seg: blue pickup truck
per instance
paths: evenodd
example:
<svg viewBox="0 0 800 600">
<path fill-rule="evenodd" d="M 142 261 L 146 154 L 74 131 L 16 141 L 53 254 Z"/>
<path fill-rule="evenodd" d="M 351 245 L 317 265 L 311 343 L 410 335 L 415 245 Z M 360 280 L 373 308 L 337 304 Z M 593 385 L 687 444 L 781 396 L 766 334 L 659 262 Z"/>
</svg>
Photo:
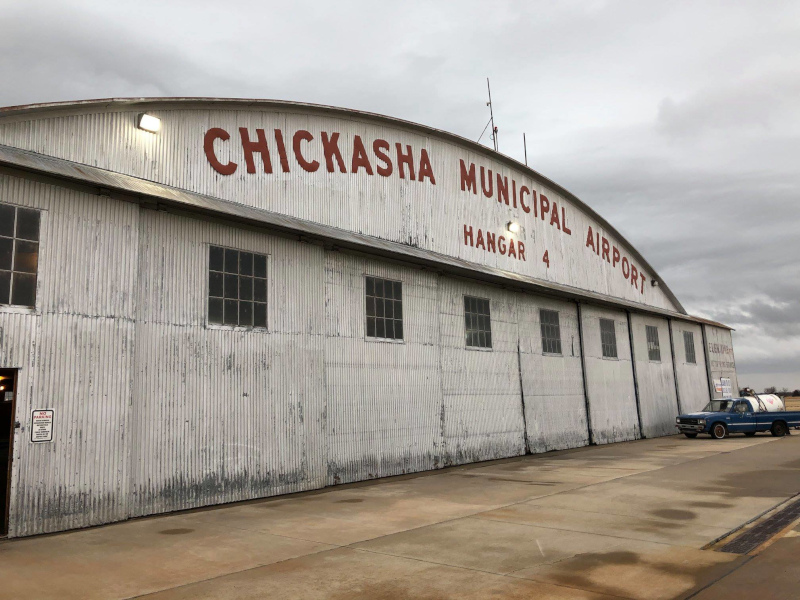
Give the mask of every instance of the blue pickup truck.
<svg viewBox="0 0 800 600">
<path fill-rule="evenodd" d="M 701 412 L 679 415 L 676 420 L 676 426 L 686 437 L 695 438 L 699 433 L 710 434 L 712 438 L 721 439 L 732 433 L 742 433 L 748 436 L 753 436 L 758 432 L 770 431 L 773 436 L 780 437 L 787 435 L 790 429 L 800 426 L 800 411 L 784 411 L 770 412 L 762 410 L 763 406 L 748 398 L 733 398 L 729 399 L 713 400 L 707 404 Z"/>
</svg>

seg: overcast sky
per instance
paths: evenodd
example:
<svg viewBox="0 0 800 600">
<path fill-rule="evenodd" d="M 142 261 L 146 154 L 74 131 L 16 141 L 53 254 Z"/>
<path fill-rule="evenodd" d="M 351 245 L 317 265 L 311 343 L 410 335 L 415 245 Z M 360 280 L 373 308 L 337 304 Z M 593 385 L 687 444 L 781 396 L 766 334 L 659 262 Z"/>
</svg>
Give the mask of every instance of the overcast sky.
<svg viewBox="0 0 800 600">
<path fill-rule="evenodd" d="M 616 226 L 648 259 L 690 312 L 735 326 L 734 342 L 740 385 L 800 388 L 800 2 L 602 1 L 560 2 L 277 2 L 140 0 L 136 2 L 0 0 L 0 105 L 125 96 L 197 96 L 275 98 L 328 104 L 388 114 L 477 139 L 487 120 L 486 77 L 490 77 L 501 152 L 522 160 L 522 132 L 527 132 L 529 165 L 579 196 Z"/>
</svg>

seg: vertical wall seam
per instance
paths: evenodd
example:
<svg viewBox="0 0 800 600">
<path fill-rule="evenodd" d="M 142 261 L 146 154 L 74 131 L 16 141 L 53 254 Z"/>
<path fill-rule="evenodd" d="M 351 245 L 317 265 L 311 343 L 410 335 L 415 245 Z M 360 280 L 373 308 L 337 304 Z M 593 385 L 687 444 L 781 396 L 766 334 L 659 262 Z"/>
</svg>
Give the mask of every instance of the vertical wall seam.
<svg viewBox="0 0 800 600">
<path fill-rule="evenodd" d="M 627 321 L 627 325 L 629 337 L 631 360 L 637 415 L 640 434 L 641 439 L 645 439 L 641 410 L 637 372 L 636 365 L 636 361 L 631 314 L 629 310 L 626 310 Z"/>
<path fill-rule="evenodd" d="M 580 302 L 576 300 L 577 311 L 578 329 L 579 347 L 581 355 L 581 364 L 586 415 L 587 421 L 588 441 L 590 445 L 594 445 L 595 442 L 592 425 L 591 414 L 590 397 L 588 387 L 586 360 L 586 355 L 584 345 L 583 323 L 582 306 Z"/>
<path fill-rule="evenodd" d="M 668 324 L 669 338 L 673 370 L 673 375 L 676 393 L 676 401 L 678 414 L 682 414 L 683 410 L 681 404 L 680 392 L 679 385 L 676 359 L 674 341 L 672 319 L 668 318 Z"/>
</svg>

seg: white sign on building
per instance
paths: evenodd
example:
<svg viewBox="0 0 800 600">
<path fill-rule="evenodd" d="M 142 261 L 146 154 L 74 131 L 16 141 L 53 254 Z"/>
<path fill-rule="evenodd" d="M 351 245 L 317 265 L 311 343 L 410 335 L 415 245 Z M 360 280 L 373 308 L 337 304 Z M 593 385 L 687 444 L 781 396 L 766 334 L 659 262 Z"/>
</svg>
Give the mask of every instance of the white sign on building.
<svg viewBox="0 0 800 600">
<path fill-rule="evenodd" d="M 53 438 L 53 420 L 54 410 L 34 410 L 32 414 L 31 431 L 31 442 L 51 442 Z"/>
</svg>

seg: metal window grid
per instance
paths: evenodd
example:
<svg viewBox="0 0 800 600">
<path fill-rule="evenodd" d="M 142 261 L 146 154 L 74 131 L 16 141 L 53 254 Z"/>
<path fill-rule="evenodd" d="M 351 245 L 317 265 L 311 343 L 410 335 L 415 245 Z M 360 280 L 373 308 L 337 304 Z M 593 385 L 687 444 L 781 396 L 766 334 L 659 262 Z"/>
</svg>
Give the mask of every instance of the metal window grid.
<svg viewBox="0 0 800 600">
<path fill-rule="evenodd" d="M 660 347 L 658 329 L 656 326 L 646 325 L 646 333 L 648 353 L 648 357 L 650 361 L 661 361 Z"/>
<path fill-rule="evenodd" d="M 251 328 L 267 328 L 267 259 L 266 255 L 215 246 L 209 246 L 208 312 L 208 323 L 212 324 Z"/>
<path fill-rule="evenodd" d="M 557 354 L 562 354 L 559 315 L 558 311 L 546 309 L 540 309 L 540 319 L 542 342 L 542 349 L 544 353 Z"/>
<path fill-rule="evenodd" d="M 464 307 L 466 338 L 466 346 L 480 348 L 492 349 L 491 317 L 490 312 L 490 300 L 482 298 L 468 296 L 464 296 Z"/>
<path fill-rule="evenodd" d="M 601 340 L 602 354 L 604 358 L 618 358 L 616 339 L 615 324 L 612 319 L 602 319 L 599 320 L 600 324 Z"/>
<path fill-rule="evenodd" d="M 696 364 L 696 357 L 693 332 L 689 331 L 684 331 L 683 333 L 685 350 L 686 360 L 687 363 Z"/>
<path fill-rule="evenodd" d="M 389 280 L 370 276 L 366 276 L 365 280 L 366 288 L 366 336 L 370 338 L 398 340 L 402 340 L 404 335 L 403 328 L 402 289 L 402 282 Z"/>
<path fill-rule="evenodd" d="M 20 306 L 35 308 L 36 302 L 39 246 L 40 236 L 40 211 L 33 209 L 5 204 L 0 204 L 0 305 Z"/>
</svg>

